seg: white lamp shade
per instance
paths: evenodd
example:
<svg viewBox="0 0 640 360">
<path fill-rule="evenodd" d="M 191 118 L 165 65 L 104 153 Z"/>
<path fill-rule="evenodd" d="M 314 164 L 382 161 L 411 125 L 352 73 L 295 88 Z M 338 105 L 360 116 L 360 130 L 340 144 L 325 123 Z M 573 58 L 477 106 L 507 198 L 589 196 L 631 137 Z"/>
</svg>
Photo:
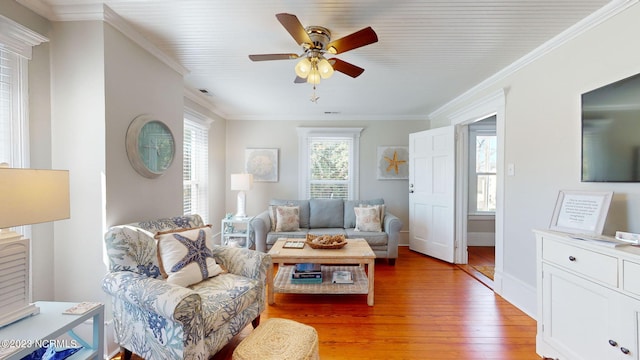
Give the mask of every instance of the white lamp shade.
<svg viewBox="0 0 640 360">
<path fill-rule="evenodd" d="M 326 79 L 330 78 L 333 74 L 334 70 L 330 63 L 324 58 L 322 58 L 318 63 L 318 70 L 322 79 Z"/>
<path fill-rule="evenodd" d="M 253 175 L 244 173 L 242 174 L 231 174 L 231 190 L 247 191 L 251 189 L 253 184 Z"/>
<path fill-rule="evenodd" d="M 45 170 L 10 168 L 0 168 L 0 217 L 0 229 L 23 225 L 34 224 L 70 218 L 69 180 L 69 172 L 65 170 Z"/>
<path fill-rule="evenodd" d="M 304 57 L 297 63 L 294 69 L 297 76 L 301 77 L 302 78 L 307 78 L 308 75 L 311 70 L 311 63 L 308 58 Z"/>
<path fill-rule="evenodd" d="M 317 68 L 313 68 L 309 74 L 307 78 L 307 82 L 311 84 L 316 85 L 320 83 L 321 76 Z"/>
</svg>

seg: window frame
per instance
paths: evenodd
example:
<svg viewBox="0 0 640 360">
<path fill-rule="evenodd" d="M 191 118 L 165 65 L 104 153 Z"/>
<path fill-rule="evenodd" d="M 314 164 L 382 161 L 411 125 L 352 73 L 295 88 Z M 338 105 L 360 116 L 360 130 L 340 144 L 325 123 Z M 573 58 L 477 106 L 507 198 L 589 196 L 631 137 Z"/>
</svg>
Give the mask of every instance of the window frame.
<svg viewBox="0 0 640 360">
<path fill-rule="evenodd" d="M 14 64 L 11 70 L 16 74 L 10 84 L 11 109 L 8 121 L 4 121 L 0 117 L 0 126 L 6 128 L 9 135 L 8 158 L 0 159 L 0 163 L 7 162 L 9 167 L 16 168 L 26 168 L 30 167 L 29 117 L 29 90 L 28 86 L 29 68 L 29 62 L 32 58 L 33 47 L 50 40 L 26 27 L 4 16 L 0 15 L 0 39 L 0 50 L 13 58 Z M 31 238 L 31 225 L 13 228 L 27 238 Z M 29 291 L 31 293 L 31 283 Z"/>
<path fill-rule="evenodd" d="M 343 139 L 351 141 L 351 150 L 349 156 L 349 173 L 350 175 L 347 200 L 355 200 L 359 198 L 359 139 L 363 128 L 305 127 L 297 127 L 299 151 L 298 162 L 298 199 L 309 199 L 310 163 L 309 145 L 311 140 L 315 138 L 324 138 Z"/>
<path fill-rule="evenodd" d="M 468 214 L 477 219 L 483 216 L 487 216 L 491 217 L 495 216 L 495 211 L 481 211 L 477 210 L 477 200 L 478 190 L 477 188 L 478 176 L 483 175 L 495 175 L 497 180 L 497 162 L 496 164 L 496 172 L 476 172 L 476 140 L 478 136 L 493 136 L 497 138 L 497 132 L 495 124 L 488 124 L 474 123 L 469 126 L 469 163 L 468 200 Z M 497 155 L 497 148 L 496 150 L 496 157 Z M 495 195 L 497 196 L 497 190 Z"/>
<path fill-rule="evenodd" d="M 32 48 L 44 42 L 48 42 L 47 38 L 12 20 L 0 14 L 0 26 L 3 30 L 0 34 L 0 49 L 9 56 L 13 57 L 14 63 L 13 71 L 15 76 L 11 84 L 11 118 L 8 124 L 3 123 L 0 118 L 0 126 L 9 127 L 10 148 L 9 166 L 15 168 L 29 168 L 29 123 L 28 100 L 28 63 L 32 56 Z M 0 162 L 6 161 L 0 158 Z"/>
<path fill-rule="evenodd" d="M 184 112 L 183 129 L 183 149 L 182 153 L 183 159 L 183 215 L 199 214 L 205 223 L 209 223 L 210 204 L 209 187 L 209 171 L 208 164 L 209 142 L 209 131 L 213 120 L 198 112 L 189 108 L 185 108 Z M 195 127 L 204 132 L 204 158 L 194 159 L 196 161 L 191 161 L 191 172 L 201 173 L 204 176 L 195 177 L 198 179 L 189 184 L 185 183 L 184 174 L 187 163 L 185 156 L 186 143 L 184 142 L 187 126 Z M 191 211 L 185 211 L 185 207 L 186 199 L 184 195 L 184 191 L 187 186 L 195 186 L 201 189 L 197 192 L 204 191 L 204 194 L 197 195 L 199 199 L 204 201 L 204 204 L 198 204 L 195 210 L 191 207 Z"/>
</svg>

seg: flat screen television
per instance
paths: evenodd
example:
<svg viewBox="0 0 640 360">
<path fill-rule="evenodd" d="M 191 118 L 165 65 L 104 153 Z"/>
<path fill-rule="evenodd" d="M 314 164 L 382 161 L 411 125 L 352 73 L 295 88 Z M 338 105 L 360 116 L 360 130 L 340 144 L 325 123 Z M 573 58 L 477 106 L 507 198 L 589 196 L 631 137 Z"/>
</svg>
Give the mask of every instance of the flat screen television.
<svg viewBox="0 0 640 360">
<path fill-rule="evenodd" d="M 582 113 L 582 172 L 581 181 L 586 182 L 640 182 L 640 73 L 585 93 L 581 95 Z"/>
</svg>

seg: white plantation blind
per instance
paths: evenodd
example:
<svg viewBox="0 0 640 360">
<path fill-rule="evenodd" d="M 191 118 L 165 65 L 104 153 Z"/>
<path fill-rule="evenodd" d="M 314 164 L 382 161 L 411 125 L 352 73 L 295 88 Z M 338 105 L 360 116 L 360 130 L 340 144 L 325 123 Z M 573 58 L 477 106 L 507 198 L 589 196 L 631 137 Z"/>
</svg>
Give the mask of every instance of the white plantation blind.
<svg viewBox="0 0 640 360">
<path fill-rule="evenodd" d="M 299 197 L 307 199 L 316 198 L 333 198 L 353 200 L 358 198 L 359 139 L 362 128 L 315 128 L 299 127 L 297 129 L 299 140 L 299 182 L 298 187 Z"/>
<path fill-rule="evenodd" d="M 28 69 L 28 63 L 32 56 L 32 47 L 49 40 L 47 38 L 4 16 L 0 15 L 0 70 L 0 162 L 7 162 L 13 168 L 29 167 L 28 136 L 28 79 L 27 75 Z"/>
<path fill-rule="evenodd" d="M 352 140 L 343 138 L 314 137 L 309 139 L 309 147 L 308 151 L 310 160 L 308 190 L 309 198 L 328 198 L 349 199 L 350 187 L 350 157 L 352 146 Z"/>
<path fill-rule="evenodd" d="M 205 223 L 209 223 L 208 176 L 208 127 L 198 122 L 187 119 L 185 119 L 184 124 L 183 165 L 183 211 L 185 215 L 196 214 L 200 215 Z"/>
<path fill-rule="evenodd" d="M 20 58 L 15 54 L 0 48 L 0 163 L 4 162 L 8 163 L 11 167 L 22 167 L 26 165 L 22 163 L 21 149 L 21 145 L 24 141 L 22 138 L 23 120 L 21 116 L 21 95 Z"/>
</svg>

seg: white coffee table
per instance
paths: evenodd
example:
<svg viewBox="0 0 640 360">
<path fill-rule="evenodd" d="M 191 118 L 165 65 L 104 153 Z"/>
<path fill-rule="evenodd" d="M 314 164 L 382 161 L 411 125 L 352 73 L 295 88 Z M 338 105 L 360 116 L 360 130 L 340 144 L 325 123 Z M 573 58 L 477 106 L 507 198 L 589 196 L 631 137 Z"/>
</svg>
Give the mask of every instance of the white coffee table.
<svg viewBox="0 0 640 360">
<path fill-rule="evenodd" d="M 368 244 L 365 239 L 347 239 L 347 245 L 340 249 L 314 249 L 307 245 L 302 249 L 282 248 L 285 241 L 299 240 L 304 242 L 304 239 L 283 239 L 276 240 L 276 242 L 268 253 L 272 260 L 267 276 L 267 289 L 268 303 L 271 305 L 275 303 L 275 293 L 333 294 L 368 294 L 367 301 L 369 306 L 374 306 L 374 284 L 375 254 Z M 290 279 L 295 263 L 322 263 L 323 280 L 322 284 L 291 284 Z M 352 272 L 354 279 L 354 284 L 332 284 L 330 275 L 336 270 L 347 270 Z M 279 263 L 278 272 L 274 275 L 274 263 Z"/>
</svg>

